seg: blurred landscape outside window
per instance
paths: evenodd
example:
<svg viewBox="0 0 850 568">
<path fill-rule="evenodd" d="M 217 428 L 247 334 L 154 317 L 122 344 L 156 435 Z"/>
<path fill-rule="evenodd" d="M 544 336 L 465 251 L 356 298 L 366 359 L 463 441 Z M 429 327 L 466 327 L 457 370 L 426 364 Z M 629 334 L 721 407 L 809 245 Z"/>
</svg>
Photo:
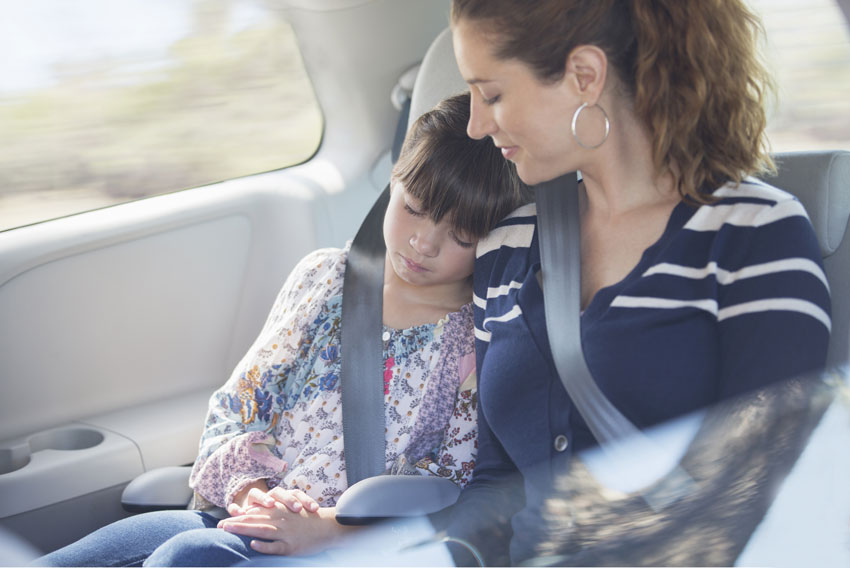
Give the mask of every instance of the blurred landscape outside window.
<svg viewBox="0 0 850 568">
<path fill-rule="evenodd" d="M 765 27 L 767 40 L 763 55 L 777 83 L 777 101 L 770 105 L 768 132 L 773 152 L 788 151 L 850 149 L 850 45 L 850 30 L 836 0 L 748 0 L 749 4 L 761 17 Z"/>
<path fill-rule="evenodd" d="M 0 0 L 0 167 L 0 230 L 126 201 L 290 166 L 310 158 L 321 140 L 322 120 L 291 29 L 281 15 L 280 0 Z M 767 34 L 765 57 L 778 82 L 778 101 L 771 105 L 769 133 L 774 151 L 850 148 L 850 33 L 835 0 L 747 0 L 764 21 Z"/>
<path fill-rule="evenodd" d="M 302 163 L 314 153 L 321 139 L 322 119 L 292 31 L 274 0 L 0 0 L 0 177 L 0 231 L 96 208 Z"/>
</svg>

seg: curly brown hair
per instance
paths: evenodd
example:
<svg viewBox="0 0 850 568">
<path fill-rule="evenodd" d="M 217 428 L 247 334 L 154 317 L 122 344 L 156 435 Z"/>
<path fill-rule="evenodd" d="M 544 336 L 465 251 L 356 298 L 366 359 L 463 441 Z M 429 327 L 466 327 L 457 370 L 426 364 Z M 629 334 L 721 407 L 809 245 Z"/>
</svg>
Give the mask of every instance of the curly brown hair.
<svg viewBox="0 0 850 568">
<path fill-rule="evenodd" d="M 605 52 L 621 93 L 632 99 L 635 112 L 650 134 L 654 166 L 658 172 L 670 171 L 675 176 L 681 196 L 700 202 L 711 201 L 710 193 L 726 182 L 738 183 L 748 175 L 775 171 L 765 131 L 766 121 L 765 102 L 775 91 L 774 82 L 759 57 L 758 43 L 763 32 L 761 22 L 741 0 L 595 0 L 591 2 L 579 0 L 452 0 L 451 22 L 463 20 L 480 22 L 493 40 L 497 58 L 516 59 L 528 64 L 540 81 L 555 82 L 563 77 L 567 57 L 578 45 L 595 45 Z"/>
</svg>

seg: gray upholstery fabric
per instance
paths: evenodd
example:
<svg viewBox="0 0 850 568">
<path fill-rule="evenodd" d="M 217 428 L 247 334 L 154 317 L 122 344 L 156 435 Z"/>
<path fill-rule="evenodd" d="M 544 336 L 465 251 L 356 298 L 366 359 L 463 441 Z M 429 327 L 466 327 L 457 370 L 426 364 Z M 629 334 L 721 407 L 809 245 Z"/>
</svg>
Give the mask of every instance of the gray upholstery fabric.
<svg viewBox="0 0 850 568">
<path fill-rule="evenodd" d="M 446 97 L 469 90 L 457 67 L 453 51 L 451 32 L 447 27 L 434 41 L 422 61 L 412 94 L 408 128 L 422 114 L 430 109 Z"/>
<path fill-rule="evenodd" d="M 779 171 L 777 176 L 764 179 L 770 183 L 793 194 L 802 202 L 808 213 L 817 233 L 822 255 L 827 257 L 835 252 L 844 238 L 850 214 L 850 152 L 844 151 L 779 153 L 775 157 Z"/>
</svg>

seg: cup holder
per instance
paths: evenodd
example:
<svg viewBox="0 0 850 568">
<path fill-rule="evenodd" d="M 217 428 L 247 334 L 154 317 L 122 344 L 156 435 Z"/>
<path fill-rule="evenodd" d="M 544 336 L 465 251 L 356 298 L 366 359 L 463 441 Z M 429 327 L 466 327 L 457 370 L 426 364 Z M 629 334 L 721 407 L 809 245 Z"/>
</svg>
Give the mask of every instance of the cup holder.
<svg viewBox="0 0 850 568">
<path fill-rule="evenodd" d="M 97 430 L 82 428 L 63 428 L 40 433 L 11 446 L 0 448 L 0 475 L 10 473 L 19 470 L 29 464 L 31 460 L 31 456 L 37 452 L 48 450 L 70 451 L 77 450 L 84 450 L 98 445 L 104 441 L 104 435 Z"/>
<path fill-rule="evenodd" d="M 30 448 L 32 453 L 48 449 L 68 451 L 69 450 L 80 450 L 93 447 L 101 443 L 104 439 L 103 433 L 95 430 L 78 428 L 76 429 L 65 429 L 55 430 L 39 434 L 31 437 L 29 441 Z"/>
<path fill-rule="evenodd" d="M 28 464 L 30 460 L 29 452 L 25 451 L 17 451 L 17 448 L 4 448 L 0 450 L 0 475 L 12 472 L 22 468 Z"/>
</svg>

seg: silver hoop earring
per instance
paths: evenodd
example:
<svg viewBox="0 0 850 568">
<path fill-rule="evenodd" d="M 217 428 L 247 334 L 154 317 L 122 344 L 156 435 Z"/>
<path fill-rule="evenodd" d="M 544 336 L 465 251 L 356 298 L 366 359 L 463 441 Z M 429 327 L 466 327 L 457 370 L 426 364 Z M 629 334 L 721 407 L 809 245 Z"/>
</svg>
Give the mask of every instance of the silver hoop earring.
<svg viewBox="0 0 850 568">
<path fill-rule="evenodd" d="M 606 141 L 610 131 L 610 122 L 607 114 L 601 106 L 597 104 L 590 105 L 586 102 L 583 102 L 576 110 L 572 118 L 571 127 L 571 132 L 578 144 L 585 149 L 594 149 L 598 148 Z M 576 127 L 579 116 L 584 109 L 596 107 L 601 112 L 604 119 L 604 134 L 601 141 L 594 145 L 588 145 L 582 142 L 577 133 Z"/>
</svg>

